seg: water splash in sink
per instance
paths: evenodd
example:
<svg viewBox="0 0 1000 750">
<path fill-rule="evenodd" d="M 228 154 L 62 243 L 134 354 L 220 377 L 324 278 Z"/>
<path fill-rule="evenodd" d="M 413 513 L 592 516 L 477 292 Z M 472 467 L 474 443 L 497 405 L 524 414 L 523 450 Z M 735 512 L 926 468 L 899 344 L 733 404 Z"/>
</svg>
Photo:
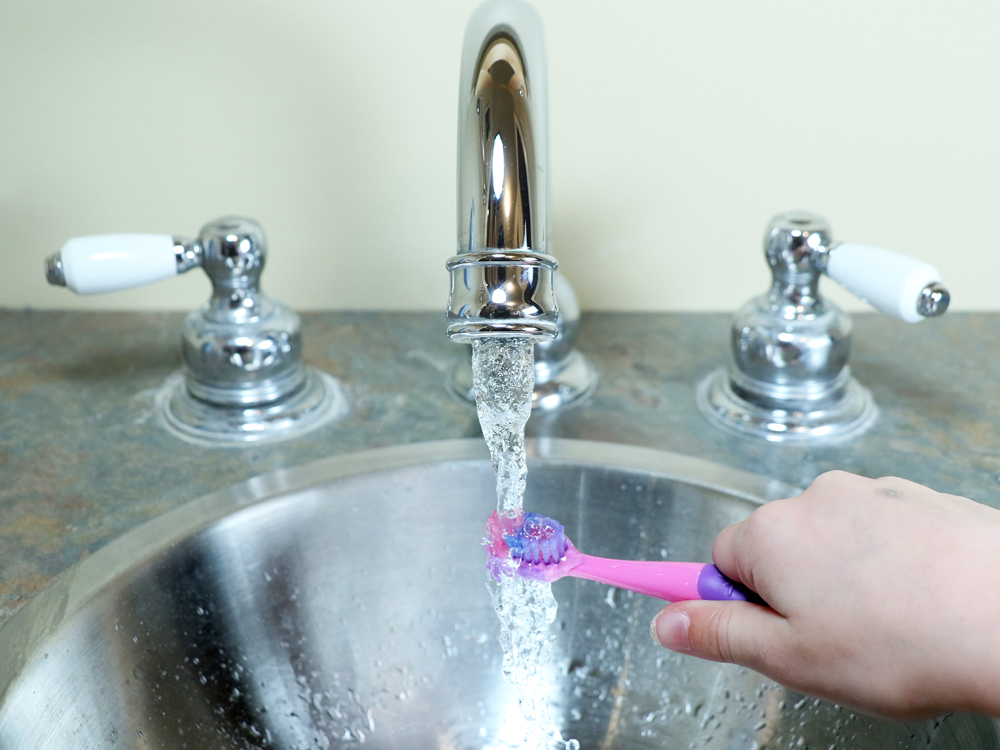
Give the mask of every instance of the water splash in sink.
<svg viewBox="0 0 1000 750">
<path fill-rule="evenodd" d="M 479 419 L 497 477 L 497 511 L 512 518 L 522 514 L 527 471 L 523 429 L 531 412 L 531 401 L 534 384 L 534 343 L 525 337 L 504 339 L 478 339 L 473 341 L 473 383 Z M 520 711 L 527 725 L 527 736 L 522 746 L 544 748 L 555 747 L 578 750 L 580 744 L 575 740 L 565 741 L 549 716 L 544 672 L 553 639 L 548 629 L 556 617 L 557 605 L 551 590 L 551 584 L 526 580 L 515 574 L 517 563 L 508 557 L 506 568 L 501 565 L 499 580 L 489 579 L 489 586 L 493 604 L 501 623 L 500 642 L 504 653 L 503 676 L 517 688 Z"/>
</svg>

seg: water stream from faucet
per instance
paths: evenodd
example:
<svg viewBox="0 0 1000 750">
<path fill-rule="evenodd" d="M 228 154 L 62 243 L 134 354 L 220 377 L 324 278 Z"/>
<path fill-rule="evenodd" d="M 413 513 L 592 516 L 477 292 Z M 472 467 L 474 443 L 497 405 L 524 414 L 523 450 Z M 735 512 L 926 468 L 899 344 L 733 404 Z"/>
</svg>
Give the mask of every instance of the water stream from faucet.
<svg viewBox="0 0 1000 750">
<path fill-rule="evenodd" d="M 527 472 L 523 430 L 531 412 L 531 399 L 534 386 L 534 342 L 527 338 L 473 339 L 473 382 L 479 419 L 497 477 L 497 511 L 511 518 L 523 513 L 523 498 Z M 502 674 L 517 690 L 520 711 L 529 728 L 523 747 L 579 750 L 577 740 L 564 740 L 549 715 L 544 672 L 553 639 L 548 629 L 556 617 L 557 606 L 549 583 L 526 580 L 515 574 L 517 562 L 508 558 L 509 567 L 501 572 L 499 582 L 489 577 L 491 597 L 501 624 L 500 642 L 504 653 Z"/>
</svg>

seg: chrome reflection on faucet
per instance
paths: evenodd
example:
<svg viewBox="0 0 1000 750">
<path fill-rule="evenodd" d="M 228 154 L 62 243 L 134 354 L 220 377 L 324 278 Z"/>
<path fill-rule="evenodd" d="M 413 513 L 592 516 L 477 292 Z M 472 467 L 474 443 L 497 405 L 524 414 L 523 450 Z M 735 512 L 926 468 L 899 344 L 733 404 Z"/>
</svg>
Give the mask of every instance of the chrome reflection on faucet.
<svg viewBox="0 0 1000 750">
<path fill-rule="evenodd" d="M 872 426 L 878 413 L 870 392 L 853 379 L 848 363 L 852 328 L 850 317 L 819 292 L 819 277 L 825 274 L 880 311 L 910 323 L 944 314 L 951 299 L 935 267 L 888 250 L 834 241 L 828 223 L 819 215 L 798 211 L 775 216 L 765 232 L 765 255 L 774 275 L 770 291 L 748 302 L 735 313 L 731 327 L 729 365 L 710 374 L 698 387 L 698 405 L 716 426 L 782 443 L 813 443 L 849 440 Z"/>
<path fill-rule="evenodd" d="M 467 27 L 463 46 L 459 93 L 457 231 L 457 254 L 447 261 L 451 282 L 447 333 L 453 340 L 468 341 L 477 337 L 527 336 L 537 339 L 533 407 L 555 409 L 589 396 L 597 382 L 593 369 L 573 346 L 580 313 L 571 286 L 556 274 L 557 262 L 549 251 L 548 198 L 547 78 L 542 23 L 531 5 L 517 0 L 491 0 L 474 11 Z M 461 362 L 448 381 L 451 390 L 470 402 L 472 377 L 468 363 Z"/>
<path fill-rule="evenodd" d="M 200 267 L 208 274 L 213 288 L 211 300 L 187 316 L 182 333 L 184 377 L 174 377 L 160 399 L 161 412 L 167 426 L 182 438 L 216 445 L 268 441 L 299 435 L 345 413 L 346 403 L 337 382 L 328 375 L 302 365 L 301 321 L 291 308 L 262 294 L 260 280 L 268 246 L 262 227 L 251 219 L 228 217 L 204 225 L 197 239 L 145 234 L 116 234 L 74 238 L 45 262 L 48 283 L 67 287 L 78 294 L 92 294 L 140 286 Z"/>
<path fill-rule="evenodd" d="M 468 199 L 469 226 L 467 244 L 460 243 L 460 251 L 475 252 L 478 247 L 545 251 L 547 208 L 544 200 L 531 201 L 536 194 L 544 196 L 545 172 L 541 169 L 532 128 L 532 110 L 537 108 L 520 48 L 512 30 L 496 29 L 485 43 L 473 76 L 471 97 L 465 112 L 465 138 L 460 141 L 460 196 Z M 465 187 L 478 192 L 482 185 L 482 195 L 466 194 Z"/>
</svg>

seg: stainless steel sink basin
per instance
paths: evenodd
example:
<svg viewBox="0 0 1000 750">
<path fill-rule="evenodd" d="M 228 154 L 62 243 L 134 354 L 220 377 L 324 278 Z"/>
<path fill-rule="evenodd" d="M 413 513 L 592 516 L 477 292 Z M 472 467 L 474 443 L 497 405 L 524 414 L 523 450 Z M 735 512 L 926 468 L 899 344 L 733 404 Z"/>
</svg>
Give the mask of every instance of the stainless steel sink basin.
<svg viewBox="0 0 1000 750">
<path fill-rule="evenodd" d="M 56 581 L 0 630 L 0 749 L 5 750 L 121 748 L 321 748 L 349 746 L 454 750 L 503 747 L 511 734 L 503 719 L 517 715 L 516 698 L 501 679 L 498 627 L 484 584 L 484 553 L 477 543 L 493 500 L 493 475 L 481 440 L 418 444 L 340 457 L 252 480 L 170 512 L 104 548 Z M 675 656 L 651 644 L 647 627 L 660 602 L 585 581 L 563 580 L 554 585 L 560 606 L 550 684 L 553 713 L 585 748 L 1000 748 L 996 721 L 960 714 L 922 725 L 879 721 L 792 693 L 748 670 Z M 552 440 L 533 443 L 526 505 L 559 518 L 579 547 L 595 554 L 638 558 L 708 560 L 716 530 L 750 513 L 756 503 L 795 492 L 776 482 L 677 454 L 607 444 Z"/>
</svg>

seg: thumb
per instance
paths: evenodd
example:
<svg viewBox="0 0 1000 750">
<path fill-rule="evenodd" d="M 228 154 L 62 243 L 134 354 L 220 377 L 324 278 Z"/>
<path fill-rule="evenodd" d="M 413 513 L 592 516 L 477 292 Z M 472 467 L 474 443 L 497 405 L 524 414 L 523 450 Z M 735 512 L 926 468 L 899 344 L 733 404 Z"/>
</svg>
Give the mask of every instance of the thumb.
<svg viewBox="0 0 1000 750">
<path fill-rule="evenodd" d="M 671 650 L 709 660 L 732 663 L 748 667 L 760 672 L 769 672 L 770 662 L 786 641 L 789 627 L 785 618 L 770 608 L 752 603 L 693 600 L 674 603 L 660 611 L 652 621 L 650 631 L 654 641 Z"/>
</svg>

